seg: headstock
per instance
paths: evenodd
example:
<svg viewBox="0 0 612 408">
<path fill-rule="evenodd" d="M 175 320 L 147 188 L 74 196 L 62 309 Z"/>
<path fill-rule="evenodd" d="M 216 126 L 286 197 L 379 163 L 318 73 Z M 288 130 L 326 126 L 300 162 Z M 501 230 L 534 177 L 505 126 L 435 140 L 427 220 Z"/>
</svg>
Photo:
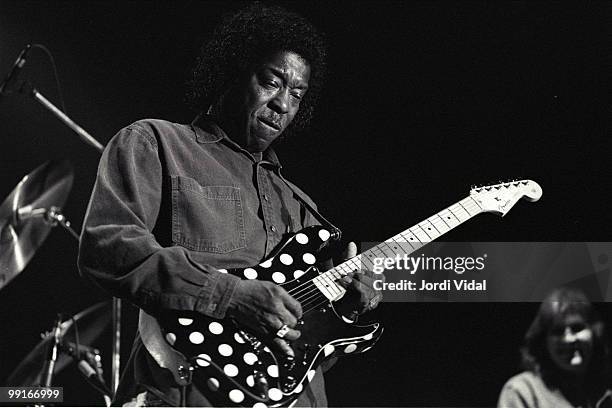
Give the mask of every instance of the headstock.
<svg viewBox="0 0 612 408">
<path fill-rule="evenodd" d="M 540 199 L 542 195 L 542 189 L 537 183 L 531 180 L 518 180 L 503 183 L 475 188 L 471 189 L 470 196 L 479 204 L 483 211 L 496 213 L 503 216 L 522 198 L 532 202 Z"/>
</svg>

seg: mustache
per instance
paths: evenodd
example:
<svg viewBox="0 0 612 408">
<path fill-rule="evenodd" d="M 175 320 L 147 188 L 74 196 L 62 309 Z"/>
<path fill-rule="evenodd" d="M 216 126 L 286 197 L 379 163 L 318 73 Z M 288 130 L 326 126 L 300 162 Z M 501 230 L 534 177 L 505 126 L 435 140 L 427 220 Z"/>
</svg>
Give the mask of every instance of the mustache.
<svg viewBox="0 0 612 408">
<path fill-rule="evenodd" d="M 280 118 L 270 115 L 263 115 L 259 117 L 260 120 L 280 130 L 282 127 L 282 118 Z"/>
</svg>

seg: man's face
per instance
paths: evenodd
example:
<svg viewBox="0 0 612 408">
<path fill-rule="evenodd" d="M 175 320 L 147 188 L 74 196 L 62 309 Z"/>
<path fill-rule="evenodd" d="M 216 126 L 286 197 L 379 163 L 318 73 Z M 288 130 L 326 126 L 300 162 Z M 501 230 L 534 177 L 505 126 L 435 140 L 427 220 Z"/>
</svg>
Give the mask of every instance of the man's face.
<svg viewBox="0 0 612 408">
<path fill-rule="evenodd" d="M 225 106 L 225 110 L 234 122 L 234 127 L 239 133 L 237 137 L 247 150 L 253 152 L 260 152 L 266 150 L 271 143 L 283 132 L 292 121 L 299 110 L 300 102 L 307 90 L 310 76 L 310 67 L 307 61 L 294 52 L 281 51 L 263 60 L 247 78 L 243 86 L 237 89 L 236 99 L 237 107 Z"/>
<path fill-rule="evenodd" d="M 566 316 L 551 328 L 547 336 L 547 347 L 550 357 L 557 367 L 566 372 L 575 374 L 582 373 L 586 370 L 591 359 L 593 351 L 593 334 L 592 330 L 582 317 L 576 314 Z"/>
</svg>

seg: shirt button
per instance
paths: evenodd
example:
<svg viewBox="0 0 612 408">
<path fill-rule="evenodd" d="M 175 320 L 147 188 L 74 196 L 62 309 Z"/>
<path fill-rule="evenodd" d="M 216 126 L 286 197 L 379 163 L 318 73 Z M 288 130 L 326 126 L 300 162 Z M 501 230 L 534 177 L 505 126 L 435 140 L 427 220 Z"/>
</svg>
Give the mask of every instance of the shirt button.
<svg viewBox="0 0 612 408">
<path fill-rule="evenodd" d="M 273 224 L 270 228 L 272 232 L 276 232 L 277 230 L 277 229 Z"/>
</svg>

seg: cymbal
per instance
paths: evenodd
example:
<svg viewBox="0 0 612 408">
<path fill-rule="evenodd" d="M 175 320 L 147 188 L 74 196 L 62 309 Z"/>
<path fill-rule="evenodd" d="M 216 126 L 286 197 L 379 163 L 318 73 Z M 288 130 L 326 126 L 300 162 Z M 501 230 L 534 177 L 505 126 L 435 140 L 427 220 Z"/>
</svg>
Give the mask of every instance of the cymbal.
<svg viewBox="0 0 612 408">
<path fill-rule="evenodd" d="M 47 219 L 47 211 L 64 205 L 72 186 L 74 176 L 72 167 L 67 160 L 60 161 L 49 161 L 38 167 L 29 174 L 25 176 L 0 206 L 0 289 L 24 269 L 48 235 L 54 224 Z"/>
<path fill-rule="evenodd" d="M 64 344 L 77 342 L 75 327 L 78 328 L 78 340 L 82 348 L 88 349 L 109 329 L 112 318 L 112 301 L 103 301 L 92 306 L 77 314 L 72 318 L 62 322 L 60 336 Z M 7 383 L 13 386 L 38 386 L 41 382 L 41 375 L 47 356 L 48 350 L 54 338 L 52 333 L 47 333 L 43 338 L 21 362 L 8 378 Z M 59 353 L 55 366 L 54 373 L 57 374 L 65 368 L 72 362 L 72 358 L 65 353 Z M 73 321 L 77 322 L 76 326 Z"/>
</svg>

